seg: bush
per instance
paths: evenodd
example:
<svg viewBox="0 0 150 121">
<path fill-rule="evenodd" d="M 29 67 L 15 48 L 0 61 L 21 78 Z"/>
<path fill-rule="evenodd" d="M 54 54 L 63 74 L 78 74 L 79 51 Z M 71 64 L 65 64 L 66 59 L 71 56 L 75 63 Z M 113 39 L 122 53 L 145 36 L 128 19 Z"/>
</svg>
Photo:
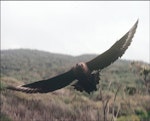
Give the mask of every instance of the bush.
<svg viewBox="0 0 150 121">
<path fill-rule="evenodd" d="M 5 114 L 1 113 L 0 116 L 1 114 L 0 118 L 0 121 L 13 121 Z"/>
<path fill-rule="evenodd" d="M 135 112 L 137 116 L 142 120 L 140 121 L 146 121 L 150 119 L 150 115 L 149 112 L 148 112 L 143 109 L 136 109 Z"/>
<path fill-rule="evenodd" d="M 1 82 L 0 83 L 0 91 L 4 90 L 5 88 L 5 84 Z"/>
<path fill-rule="evenodd" d="M 129 115 L 131 116 L 121 116 L 121 117 L 116 120 L 118 121 L 140 121 L 140 118 L 138 116 L 134 115 Z"/>
</svg>

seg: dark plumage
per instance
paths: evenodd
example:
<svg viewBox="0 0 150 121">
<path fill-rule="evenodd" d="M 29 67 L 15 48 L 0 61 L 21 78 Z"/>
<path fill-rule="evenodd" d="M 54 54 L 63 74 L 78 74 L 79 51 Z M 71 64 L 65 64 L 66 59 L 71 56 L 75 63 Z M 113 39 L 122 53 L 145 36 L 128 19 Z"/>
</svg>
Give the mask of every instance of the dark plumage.
<svg viewBox="0 0 150 121">
<path fill-rule="evenodd" d="M 131 29 L 119 40 L 109 49 L 103 53 L 92 60 L 88 62 L 84 63 L 85 62 L 81 62 L 77 64 L 69 70 L 69 71 L 52 78 L 45 80 L 38 81 L 33 83 L 19 86 L 15 87 L 9 86 L 8 89 L 25 92 L 28 93 L 37 93 L 35 92 L 44 93 L 51 92 L 62 88 L 70 84 L 75 80 L 77 80 L 77 82 L 72 85 L 76 89 L 80 91 L 85 91 L 88 93 L 89 93 L 98 89 L 97 88 L 96 86 L 99 82 L 99 71 L 97 70 L 101 70 L 108 66 L 122 56 L 127 49 L 129 45 L 130 45 L 135 32 L 138 24 L 138 19 L 137 21 Z M 94 73 L 92 72 L 95 71 Z"/>
</svg>

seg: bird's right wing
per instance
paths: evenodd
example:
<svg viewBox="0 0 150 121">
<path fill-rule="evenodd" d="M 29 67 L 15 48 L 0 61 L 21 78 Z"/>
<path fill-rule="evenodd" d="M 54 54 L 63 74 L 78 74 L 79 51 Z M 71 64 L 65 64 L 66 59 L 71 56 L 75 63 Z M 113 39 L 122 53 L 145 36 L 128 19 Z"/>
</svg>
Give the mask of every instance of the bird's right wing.
<svg viewBox="0 0 150 121">
<path fill-rule="evenodd" d="M 138 24 L 138 19 L 137 21 L 131 29 L 119 40 L 109 49 L 103 53 L 92 60 L 86 63 L 88 67 L 91 71 L 95 70 L 99 70 L 100 68 L 100 70 L 106 67 L 115 61 L 124 54 L 124 53 L 127 49 L 131 42 L 135 32 Z"/>
<path fill-rule="evenodd" d="M 37 92 L 41 93 L 45 93 L 54 91 L 62 88 L 68 85 L 74 80 L 75 80 L 74 74 L 72 70 L 71 70 L 67 72 L 59 75 L 55 77 L 45 80 L 38 81 L 33 83 L 28 84 L 15 87 L 10 86 L 6 88 L 13 90 L 20 91 L 28 93 L 37 93 Z"/>
</svg>

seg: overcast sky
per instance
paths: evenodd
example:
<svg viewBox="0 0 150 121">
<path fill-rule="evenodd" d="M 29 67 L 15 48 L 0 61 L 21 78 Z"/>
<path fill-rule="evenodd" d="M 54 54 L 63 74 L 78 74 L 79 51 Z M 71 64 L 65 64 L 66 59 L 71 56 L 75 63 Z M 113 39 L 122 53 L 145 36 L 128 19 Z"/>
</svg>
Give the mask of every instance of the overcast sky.
<svg viewBox="0 0 150 121">
<path fill-rule="evenodd" d="M 149 25 L 150 19 L 149 14 L 150 5 L 150 1 L 109 1 L 103 2 L 105 1 L 19 1 L 21 2 L 13 1 L 1 1 L 1 49 L 8 49 L 25 48 L 42 50 L 50 52 L 74 55 L 74 56 L 84 54 L 99 54 L 103 52 L 108 49 L 130 29 L 139 17 L 139 24 L 131 45 L 123 56 L 122 59 L 139 60 L 149 62 L 150 60 L 149 52 L 150 44 L 150 23 Z"/>
</svg>

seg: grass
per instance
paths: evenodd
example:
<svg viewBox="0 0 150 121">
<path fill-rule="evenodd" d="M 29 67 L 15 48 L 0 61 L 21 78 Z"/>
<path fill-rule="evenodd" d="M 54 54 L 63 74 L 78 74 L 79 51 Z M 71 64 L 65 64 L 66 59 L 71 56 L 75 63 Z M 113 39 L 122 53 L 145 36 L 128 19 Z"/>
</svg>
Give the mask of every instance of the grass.
<svg viewBox="0 0 150 121">
<path fill-rule="evenodd" d="M 21 121 L 32 120 L 47 121 L 49 120 L 54 121 L 58 120 L 71 121 L 102 121 L 103 119 L 103 114 L 102 101 L 98 99 L 95 99 L 95 96 L 98 96 L 100 94 L 97 92 L 92 95 L 87 96 L 82 95 L 82 93 L 77 92 L 77 93 L 69 89 L 65 88 L 65 89 L 60 90 L 53 93 L 41 94 L 27 94 L 20 92 L 15 92 L 7 90 L 3 90 L 1 91 L 2 95 L 1 97 L 2 101 L 2 113 L 5 114 L 2 118 L 8 117 L 13 121 Z M 129 120 L 132 121 L 141 121 L 145 119 L 149 119 L 149 115 L 148 111 L 150 107 L 148 107 L 150 98 L 148 95 L 138 95 L 128 96 L 124 99 L 120 96 L 117 97 L 116 104 L 115 112 L 117 111 L 119 104 L 120 106 L 120 110 L 117 121 Z M 110 111 L 108 115 L 109 119 L 110 119 L 112 115 L 111 111 L 112 111 L 113 98 L 114 94 L 109 92 L 110 97 L 111 95 L 111 99 L 109 102 L 109 109 Z M 94 96 L 93 98 L 90 97 Z"/>
</svg>

